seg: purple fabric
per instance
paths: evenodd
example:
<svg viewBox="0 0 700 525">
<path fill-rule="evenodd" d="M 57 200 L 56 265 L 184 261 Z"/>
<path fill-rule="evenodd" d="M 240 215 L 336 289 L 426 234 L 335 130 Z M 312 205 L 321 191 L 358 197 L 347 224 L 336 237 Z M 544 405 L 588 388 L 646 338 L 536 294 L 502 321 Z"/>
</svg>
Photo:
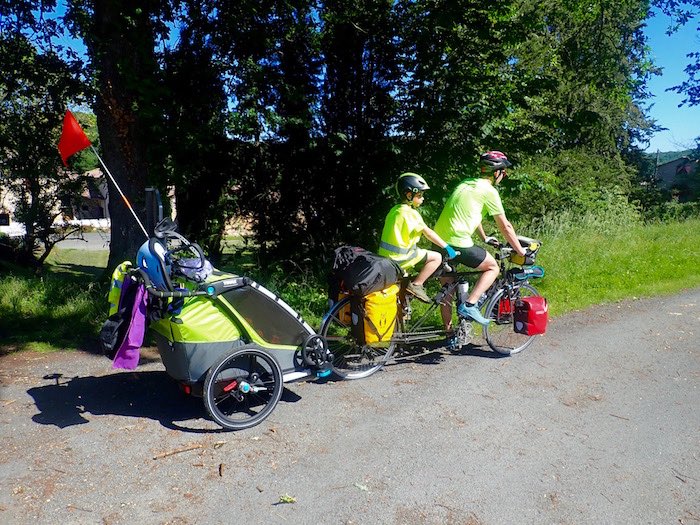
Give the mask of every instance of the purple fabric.
<svg viewBox="0 0 700 525">
<path fill-rule="evenodd" d="M 137 366 L 140 358 L 140 348 L 143 342 L 146 328 L 147 302 L 147 296 L 145 288 L 143 284 L 139 284 L 137 289 L 128 329 L 123 341 L 116 353 L 113 363 L 113 368 L 118 368 L 130 370 L 134 370 Z"/>
</svg>

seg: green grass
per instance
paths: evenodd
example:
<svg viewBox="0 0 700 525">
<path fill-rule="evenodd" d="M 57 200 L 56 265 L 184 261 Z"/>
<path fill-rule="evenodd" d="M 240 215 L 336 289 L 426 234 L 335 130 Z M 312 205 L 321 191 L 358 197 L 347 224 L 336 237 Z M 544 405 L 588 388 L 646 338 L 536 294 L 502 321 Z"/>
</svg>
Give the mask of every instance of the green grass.
<svg viewBox="0 0 700 525">
<path fill-rule="evenodd" d="M 109 250 L 94 250 L 90 251 L 77 249 L 62 249 L 54 248 L 47 259 L 46 269 L 51 275 L 79 278 L 83 279 L 96 280 L 101 277 L 107 265 Z"/>
<path fill-rule="evenodd" d="M 46 351 L 78 347 L 91 350 L 95 345 L 95 337 L 99 326 L 106 316 L 106 286 L 91 281 L 77 280 L 49 274 L 41 278 L 18 274 L 0 277 L 0 341 L 0 354 L 18 350 L 29 350 Z"/>
<path fill-rule="evenodd" d="M 0 269 L 0 354 L 18 350 L 32 350 L 42 352 L 77 348 L 93 350 L 96 346 L 96 335 L 106 315 L 107 283 L 99 281 L 107 264 L 109 252 L 105 250 L 95 251 L 55 248 L 48 257 L 43 277 L 36 277 L 23 267 L 4 265 Z"/>
<path fill-rule="evenodd" d="M 552 316 L 624 299 L 669 294 L 700 285 L 700 219 L 644 225 L 635 217 L 622 214 L 609 217 L 578 217 L 564 216 L 540 226 L 539 237 L 545 242 L 537 260 L 546 270 L 546 277 L 535 282 L 536 287 L 548 298 Z M 107 261 L 107 252 L 88 252 L 80 250 L 54 250 L 42 278 L 35 277 L 20 268 L 0 264 L 0 354 L 18 350 L 93 349 L 96 345 L 96 335 L 107 314 L 107 284 L 99 281 Z M 277 293 L 312 325 L 318 327 L 327 307 L 325 272 L 313 273 L 300 267 L 294 274 L 279 269 L 260 271 L 254 247 L 238 244 L 235 255 L 222 264 L 222 269 L 249 276 Z"/>
<path fill-rule="evenodd" d="M 642 225 L 638 223 L 623 224 L 616 228 L 606 230 L 593 226 L 559 234 L 555 236 L 541 235 L 544 244 L 537 262 L 545 268 L 546 276 L 535 284 L 543 295 L 547 296 L 553 316 L 603 303 L 609 303 L 625 299 L 670 294 L 689 288 L 700 286 L 700 220 L 694 219 L 679 223 Z"/>
</svg>

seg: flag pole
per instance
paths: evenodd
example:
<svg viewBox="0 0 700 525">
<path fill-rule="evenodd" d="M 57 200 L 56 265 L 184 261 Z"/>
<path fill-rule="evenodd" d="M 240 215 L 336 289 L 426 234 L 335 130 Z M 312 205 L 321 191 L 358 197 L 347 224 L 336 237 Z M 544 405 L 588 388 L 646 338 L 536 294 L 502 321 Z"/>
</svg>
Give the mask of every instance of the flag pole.
<svg viewBox="0 0 700 525">
<path fill-rule="evenodd" d="M 149 236 L 145 228 L 132 207 L 132 206 L 113 177 L 109 170 L 100 156 L 97 152 L 94 146 L 90 143 L 90 148 L 96 156 L 109 177 L 121 196 L 127 207 L 131 212 L 133 216 L 143 232 L 147 239 L 149 239 Z"/>
</svg>

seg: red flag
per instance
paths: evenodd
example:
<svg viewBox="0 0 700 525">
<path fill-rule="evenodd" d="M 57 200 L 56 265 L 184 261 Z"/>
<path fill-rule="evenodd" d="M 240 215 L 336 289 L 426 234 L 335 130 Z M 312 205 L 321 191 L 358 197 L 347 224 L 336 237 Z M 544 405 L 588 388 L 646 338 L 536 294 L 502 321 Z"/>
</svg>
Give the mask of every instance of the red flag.
<svg viewBox="0 0 700 525">
<path fill-rule="evenodd" d="M 63 123 L 63 127 L 61 137 L 58 144 L 58 148 L 63 162 L 67 167 L 67 159 L 74 154 L 90 146 L 91 142 L 85 134 L 78 122 L 70 111 L 66 111 Z"/>
</svg>

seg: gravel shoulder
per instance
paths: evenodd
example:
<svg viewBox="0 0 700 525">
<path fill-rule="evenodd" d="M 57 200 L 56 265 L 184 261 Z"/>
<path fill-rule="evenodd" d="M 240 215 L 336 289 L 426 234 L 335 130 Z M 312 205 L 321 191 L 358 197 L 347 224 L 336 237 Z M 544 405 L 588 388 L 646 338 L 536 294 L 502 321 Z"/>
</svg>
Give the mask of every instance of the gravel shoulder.
<svg viewBox="0 0 700 525">
<path fill-rule="evenodd" d="M 371 377 L 360 381 L 289 383 L 277 408 L 263 424 L 243 432 L 223 432 L 207 418 L 200 399 L 185 396 L 167 375 L 156 354 L 148 351 L 136 372 L 116 371 L 104 357 L 81 352 L 45 354 L 25 353 L 0 357 L 0 522 L 5 524 L 82 523 L 266 523 L 418 524 L 605 523 L 700 524 L 700 288 L 669 297 L 628 301 L 575 313 L 551 321 L 548 333 L 523 353 L 506 359 L 497 357 L 481 342 L 460 355 L 438 353 L 393 364 Z M 279 503 L 286 495 L 294 503 Z"/>
</svg>

